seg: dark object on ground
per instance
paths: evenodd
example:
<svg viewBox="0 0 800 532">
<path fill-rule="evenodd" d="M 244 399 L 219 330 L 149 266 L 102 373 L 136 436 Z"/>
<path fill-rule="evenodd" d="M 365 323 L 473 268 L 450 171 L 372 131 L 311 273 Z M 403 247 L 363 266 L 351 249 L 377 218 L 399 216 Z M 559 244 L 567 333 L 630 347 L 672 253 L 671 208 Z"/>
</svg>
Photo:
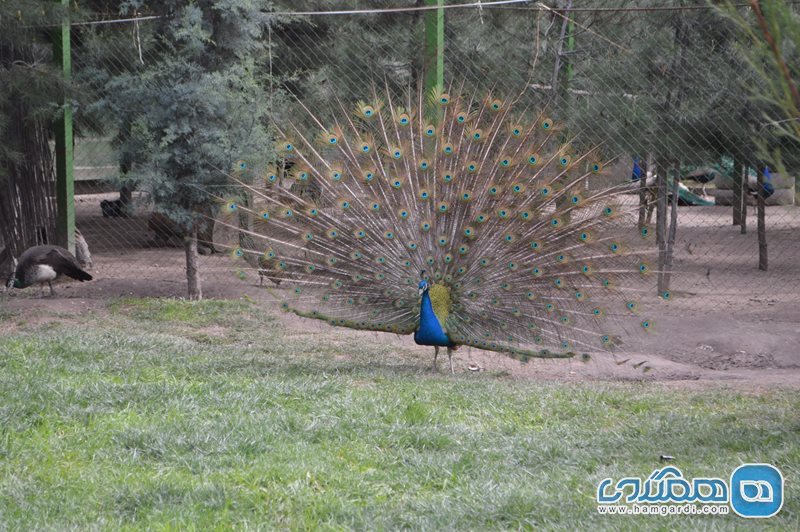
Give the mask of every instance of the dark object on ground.
<svg viewBox="0 0 800 532">
<path fill-rule="evenodd" d="M 101 200 L 100 205 L 103 217 L 128 217 L 125 204 L 123 201 L 118 199 L 119 200 Z"/>
</svg>

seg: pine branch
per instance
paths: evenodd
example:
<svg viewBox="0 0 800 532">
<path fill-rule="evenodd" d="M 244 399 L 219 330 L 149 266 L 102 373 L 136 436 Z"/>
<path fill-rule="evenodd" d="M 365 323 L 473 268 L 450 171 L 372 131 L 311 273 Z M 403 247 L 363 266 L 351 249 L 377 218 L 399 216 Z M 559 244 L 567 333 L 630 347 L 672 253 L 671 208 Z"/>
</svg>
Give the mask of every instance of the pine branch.
<svg viewBox="0 0 800 532">
<path fill-rule="evenodd" d="M 756 16 L 759 26 L 780 70 L 782 75 L 787 83 L 791 94 L 795 110 L 800 109 L 800 93 L 783 58 L 775 38 L 771 31 L 764 15 L 761 9 L 759 0 L 752 0 L 750 2 Z"/>
</svg>

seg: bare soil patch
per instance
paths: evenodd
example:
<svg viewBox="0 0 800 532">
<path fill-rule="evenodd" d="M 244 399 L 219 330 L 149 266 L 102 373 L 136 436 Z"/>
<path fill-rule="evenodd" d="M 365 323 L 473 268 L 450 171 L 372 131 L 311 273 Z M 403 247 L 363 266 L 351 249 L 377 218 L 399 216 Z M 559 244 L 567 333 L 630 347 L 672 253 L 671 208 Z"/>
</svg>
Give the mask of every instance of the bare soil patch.
<svg viewBox="0 0 800 532">
<path fill-rule="evenodd" d="M 474 348 L 460 348 L 454 358 L 457 372 L 486 371 L 516 379 L 543 380 L 632 380 L 690 386 L 731 385 L 752 390 L 776 386 L 800 388 L 800 264 L 798 240 L 800 217 L 795 207 L 777 207 L 768 209 L 770 249 L 770 272 L 757 271 L 757 242 L 755 231 L 741 236 L 738 228 L 729 226 L 730 209 L 721 207 L 681 207 L 675 258 L 674 299 L 668 303 L 660 302 L 642 310 L 655 324 L 654 332 L 634 341 L 625 354 L 598 356 L 587 362 L 576 360 L 535 360 L 525 364 Z M 42 297 L 36 289 L 0 294 L 0 334 L 11 334 L 18 330 L 17 324 L 69 319 L 88 312 L 103 313 L 109 300 L 120 297 L 184 297 L 186 288 L 182 249 L 155 247 L 143 219 L 102 218 L 99 208 L 85 201 L 79 204 L 80 228 L 91 245 L 95 266 L 92 272 L 96 280 L 86 283 L 67 282 L 56 286 L 58 297 Z M 346 357 L 349 342 L 391 342 L 418 356 L 422 365 L 432 362 L 432 350 L 414 345 L 411 338 L 340 329 L 280 312 L 275 302 L 284 289 L 259 287 L 256 274 L 242 281 L 236 278 L 233 262 L 224 254 L 201 257 L 205 298 L 248 298 L 259 302 L 264 311 L 276 314 L 289 335 L 305 335 L 314 330 L 323 341 L 342 346 L 341 357 Z M 127 245 L 119 247 L 119 234 L 130 238 Z M 440 369 L 447 369 L 447 356 L 440 356 Z M 206 333 L 213 336 L 225 333 L 211 328 Z"/>
</svg>

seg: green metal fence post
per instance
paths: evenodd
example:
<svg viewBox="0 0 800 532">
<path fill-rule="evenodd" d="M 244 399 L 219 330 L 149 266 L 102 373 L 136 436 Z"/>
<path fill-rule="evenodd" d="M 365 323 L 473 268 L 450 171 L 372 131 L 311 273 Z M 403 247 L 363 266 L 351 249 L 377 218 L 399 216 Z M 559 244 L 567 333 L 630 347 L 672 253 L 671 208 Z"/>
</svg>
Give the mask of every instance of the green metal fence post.
<svg viewBox="0 0 800 532">
<path fill-rule="evenodd" d="M 60 103 L 63 109 L 61 114 L 55 122 L 56 202 L 57 209 L 56 228 L 56 239 L 57 243 L 75 253 L 75 226 L 73 170 L 74 162 L 73 135 L 73 118 L 71 105 L 66 95 Z M 71 80 L 71 62 L 70 29 L 69 18 L 65 17 L 60 27 L 54 30 L 54 58 L 60 68 L 65 84 Z M 59 0 L 64 7 L 69 7 L 69 0 Z"/>
<path fill-rule="evenodd" d="M 425 11 L 425 88 L 429 91 L 435 88 L 441 89 L 444 85 L 444 9 L 441 8 L 444 4 L 444 0 L 425 0 L 425 6 L 437 6 L 440 8 Z"/>
</svg>

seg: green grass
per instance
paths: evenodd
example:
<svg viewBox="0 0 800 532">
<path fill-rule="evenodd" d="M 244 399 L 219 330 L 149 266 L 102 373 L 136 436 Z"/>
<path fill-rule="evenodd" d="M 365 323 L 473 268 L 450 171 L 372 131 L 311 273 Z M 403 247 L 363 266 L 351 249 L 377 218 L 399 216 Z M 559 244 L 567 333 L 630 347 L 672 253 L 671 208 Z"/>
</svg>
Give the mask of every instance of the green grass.
<svg viewBox="0 0 800 532">
<path fill-rule="evenodd" d="M 282 330 L 278 322 L 247 302 L 148 300 L 125 299 L 111 303 L 106 311 L 71 323 L 39 324 L 0 339 L 0 529 L 85 528 L 188 528 L 529 529 L 745 528 L 753 524 L 739 517 L 626 517 L 597 515 L 594 500 L 596 486 L 604 477 L 646 476 L 660 466 L 659 455 L 671 454 L 686 476 L 727 476 L 740 462 L 774 462 L 786 476 L 786 500 L 781 514 L 759 525 L 777 530 L 799 528 L 800 500 L 795 482 L 800 472 L 800 397 L 792 390 L 747 394 L 732 390 L 692 391 L 649 384 L 519 382 L 488 374 L 434 375 L 426 371 L 430 359 L 393 344 L 391 335 L 353 341 L 353 336 L 310 325 L 308 334 Z"/>
</svg>

